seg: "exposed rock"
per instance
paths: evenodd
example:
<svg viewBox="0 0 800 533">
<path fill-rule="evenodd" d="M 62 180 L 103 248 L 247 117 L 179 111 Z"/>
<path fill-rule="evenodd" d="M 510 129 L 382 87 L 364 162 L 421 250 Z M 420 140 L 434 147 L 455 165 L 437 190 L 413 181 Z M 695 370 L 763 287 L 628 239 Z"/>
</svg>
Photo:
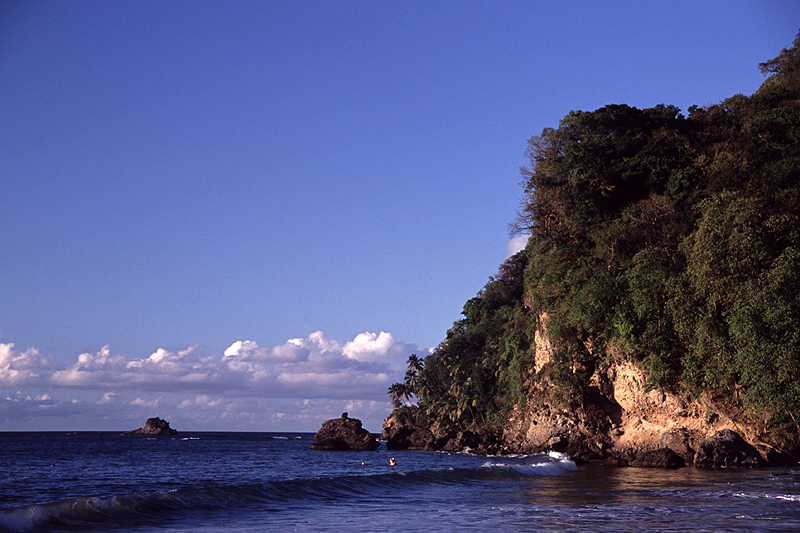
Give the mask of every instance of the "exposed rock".
<svg viewBox="0 0 800 533">
<path fill-rule="evenodd" d="M 682 458 L 685 464 L 692 464 L 694 460 L 694 456 L 698 447 L 700 439 L 697 431 L 691 431 L 684 427 L 673 428 L 666 431 L 661 435 L 659 443 L 660 447 L 669 449 Z"/>
<path fill-rule="evenodd" d="M 343 413 L 342 418 L 325 421 L 315 436 L 315 442 L 309 447 L 316 450 L 346 450 L 369 451 L 377 449 L 380 443 L 370 432 L 362 428 L 361 420 L 349 418 L 347 413 Z"/>
<path fill-rule="evenodd" d="M 635 467 L 656 468 L 678 468 L 686 465 L 684 459 L 672 450 L 667 448 L 661 448 L 644 452 L 629 462 L 629 466 Z"/>
<path fill-rule="evenodd" d="M 581 369 L 592 373 L 580 397 L 571 405 L 563 404 L 555 394 L 553 352 L 547 336 L 547 316 L 543 315 L 537 326 L 533 362 L 535 367 L 530 376 L 526 401 L 511 408 L 500 433 L 467 431 L 444 432 L 434 425 L 430 427 L 435 439 L 424 446 L 426 450 L 496 454 L 514 453 L 525 454 L 559 451 L 568 455 L 576 462 L 604 462 L 609 465 L 622 466 L 676 467 L 682 464 L 703 467 L 763 466 L 794 464 L 800 459 L 800 450 L 797 445 L 765 432 L 762 421 L 752 418 L 735 399 L 716 397 L 708 391 L 692 396 L 649 387 L 647 374 L 642 365 L 619 346 L 609 345 L 605 358 L 591 368 Z M 412 437 L 397 429 L 398 439 L 411 447 L 427 441 L 418 436 Z M 397 422 L 411 425 L 424 418 L 414 412 Z M 384 424 L 385 438 L 394 419 L 391 415 Z"/>
<path fill-rule="evenodd" d="M 693 466 L 707 468 L 755 467 L 764 466 L 764 461 L 756 449 L 748 443 L 736 432 L 729 429 L 725 429 L 702 441 L 694 457 Z"/>
<path fill-rule="evenodd" d="M 553 395 L 552 369 L 547 350 L 540 350 L 539 335 L 544 331 L 540 327 L 537 331 L 536 378 L 530 382 L 530 393 L 523 407 L 517 406 L 511 410 L 503 430 L 501 448 L 513 453 L 540 453 L 553 450 L 569 454 L 575 461 L 603 461 L 610 465 L 656 465 L 673 466 L 680 463 L 664 451 L 660 459 L 652 453 L 661 449 L 669 449 L 682 459 L 686 465 L 768 465 L 791 464 L 798 459 L 795 449 L 783 449 L 781 441 L 765 440 L 771 437 L 763 431 L 759 420 L 752 419 L 734 400 L 714 397 L 706 392 L 694 397 L 685 397 L 672 392 L 647 388 L 647 374 L 640 364 L 616 347 L 609 346 L 606 360 L 595 367 L 580 402 L 571 407 L 558 403 Z M 737 431 L 748 450 L 744 457 L 718 452 L 716 460 L 708 447 L 695 461 L 701 442 L 723 430 Z"/>
<path fill-rule="evenodd" d="M 502 452 L 498 434 L 486 430 L 477 432 L 469 431 L 451 431 L 433 440 L 425 449 L 430 450 L 450 452 L 466 452 L 487 455 L 494 455 Z"/>
<path fill-rule="evenodd" d="M 145 426 L 131 431 L 123 432 L 122 435 L 176 435 L 178 432 L 170 427 L 168 422 L 157 417 L 147 419 Z"/>
<path fill-rule="evenodd" d="M 615 456 L 611 456 L 606 459 L 602 464 L 608 467 L 626 467 L 630 466 L 628 461 L 621 457 Z"/>
<path fill-rule="evenodd" d="M 648 449 L 634 448 L 629 448 L 622 450 L 614 450 L 612 456 L 606 459 L 603 464 L 605 466 L 614 466 L 621 467 L 626 466 L 644 468 L 678 468 L 686 465 L 685 460 L 672 450 L 667 448 Z"/>
<path fill-rule="evenodd" d="M 417 407 L 412 406 L 396 410 L 388 417 L 384 421 L 381 439 L 385 441 L 388 449 L 431 449 L 434 438 L 433 432 L 428 428 L 419 426 L 415 422 L 417 419 L 419 411 Z"/>
<path fill-rule="evenodd" d="M 435 440 L 432 447 L 437 451 L 454 452 L 470 451 L 474 448 L 478 447 L 480 443 L 479 438 L 476 434 L 470 431 L 449 431 Z"/>
<path fill-rule="evenodd" d="M 383 429 L 382 437 L 386 442 L 387 449 L 424 449 L 430 446 L 434 439 L 434 434 L 428 429 L 414 425 L 404 424 L 405 425 L 395 424 Z"/>
<path fill-rule="evenodd" d="M 798 464 L 797 459 L 792 457 L 790 454 L 777 450 L 773 447 L 763 443 L 758 443 L 754 446 L 762 458 L 766 462 L 768 466 L 793 466 Z"/>
</svg>

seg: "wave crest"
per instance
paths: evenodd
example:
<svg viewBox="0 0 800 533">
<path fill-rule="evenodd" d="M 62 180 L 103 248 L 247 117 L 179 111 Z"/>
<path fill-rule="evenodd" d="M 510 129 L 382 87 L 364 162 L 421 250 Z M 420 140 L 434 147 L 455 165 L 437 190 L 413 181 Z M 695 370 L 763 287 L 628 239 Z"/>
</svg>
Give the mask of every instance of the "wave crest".
<svg viewBox="0 0 800 533">
<path fill-rule="evenodd" d="M 431 484 L 460 484 L 475 481 L 508 477 L 531 476 L 556 476 L 577 468 L 568 456 L 552 453 L 548 455 L 539 455 L 492 458 L 479 468 L 431 469 L 407 472 L 401 471 L 376 474 L 339 476 L 289 480 L 257 484 L 186 486 L 178 489 L 141 494 L 123 494 L 106 497 L 93 497 L 72 499 L 0 510 L 0 530 L 21 532 L 41 528 L 48 529 L 117 523 L 147 523 L 184 510 L 224 508 L 256 503 L 260 506 L 282 508 L 288 503 L 330 503 L 357 498 L 368 498 L 377 491 L 401 491 Z"/>
</svg>

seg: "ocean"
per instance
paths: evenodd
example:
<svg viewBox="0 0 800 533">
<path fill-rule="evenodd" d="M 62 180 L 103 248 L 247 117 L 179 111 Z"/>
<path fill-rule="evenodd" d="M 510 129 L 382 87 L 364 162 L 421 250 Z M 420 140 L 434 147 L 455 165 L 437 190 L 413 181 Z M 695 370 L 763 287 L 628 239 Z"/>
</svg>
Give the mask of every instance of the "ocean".
<svg viewBox="0 0 800 533">
<path fill-rule="evenodd" d="M 374 452 L 329 452 L 309 450 L 313 433 L 182 433 L 169 437 L 123 436 L 110 432 L 48 433 L 0 433 L 0 530 L 28 532 L 220 532 L 355 531 L 384 532 L 413 531 L 457 531 L 528 532 L 551 531 L 633 532 L 646 531 L 679 532 L 800 531 L 800 467 L 721 471 L 686 468 L 674 470 L 577 466 L 566 455 L 490 456 L 387 450 L 384 444 Z M 396 457 L 397 466 L 389 466 L 390 457 Z"/>
</svg>

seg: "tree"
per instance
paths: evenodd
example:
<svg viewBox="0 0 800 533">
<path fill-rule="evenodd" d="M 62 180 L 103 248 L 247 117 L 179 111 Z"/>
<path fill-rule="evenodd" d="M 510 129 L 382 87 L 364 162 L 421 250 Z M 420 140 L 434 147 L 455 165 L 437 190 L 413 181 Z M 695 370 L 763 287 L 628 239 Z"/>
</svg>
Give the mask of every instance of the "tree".
<svg viewBox="0 0 800 533">
<path fill-rule="evenodd" d="M 424 360 L 420 358 L 415 354 L 412 354 L 409 358 L 407 364 L 407 369 L 404 380 L 404 384 L 410 396 L 418 396 L 418 378 L 424 367 Z"/>
<path fill-rule="evenodd" d="M 756 94 L 757 97 L 778 97 L 785 96 L 787 92 L 796 94 L 800 88 L 800 34 L 799 32 L 791 47 L 782 49 L 779 55 L 775 58 L 759 64 L 760 72 L 769 77 Z"/>
<path fill-rule="evenodd" d="M 408 398 L 408 389 L 404 384 L 400 383 L 393 383 L 389 388 L 388 392 L 395 408 L 400 408 L 406 405 Z"/>
<path fill-rule="evenodd" d="M 759 67 L 769 77 L 753 96 L 735 95 L 713 106 L 691 107 L 687 118 L 674 106 L 660 105 L 647 109 L 612 104 L 594 111 L 571 111 L 559 124 L 530 139 L 526 153 L 531 166 L 522 169 L 524 194 L 513 230 L 531 235 L 525 250 L 506 261 L 484 287 L 468 300 L 442 343 L 422 362 L 413 356 L 397 399 L 415 394 L 422 412 L 441 427 L 500 426 L 512 406 L 521 404 L 538 388 L 531 383 L 550 377 L 554 386 L 548 393 L 569 403 L 584 402 L 594 368 L 614 363 L 610 355 L 621 350 L 649 373 L 647 385 L 692 394 L 707 389 L 760 414 L 771 428 L 795 427 L 800 433 L 800 307 L 800 33 L 792 46 Z M 545 313 L 553 356 L 536 377 L 530 371 L 535 327 Z"/>
<path fill-rule="evenodd" d="M 395 408 L 408 407 L 413 407 L 416 399 L 419 397 L 419 376 L 424 368 L 424 360 L 420 358 L 414 353 L 408 358 L 406 374 L 402 383 L 393 383 L 389 388 L 388 392 Z"/>
</svg>

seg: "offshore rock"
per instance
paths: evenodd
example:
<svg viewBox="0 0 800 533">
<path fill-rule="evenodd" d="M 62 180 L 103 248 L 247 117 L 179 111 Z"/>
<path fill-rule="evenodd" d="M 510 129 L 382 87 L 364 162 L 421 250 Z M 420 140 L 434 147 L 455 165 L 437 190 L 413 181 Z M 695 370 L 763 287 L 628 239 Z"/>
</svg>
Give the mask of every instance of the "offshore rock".
<svg viewBox="0 0 800 533">
<path fill-rule="evenodd" d="M 697 452 L 694 457 L 694 466 L 705 468 L 728 468 L 757 467 L 764 466 L 764 462 L 756 448 L 749 444 L 736 432 L 729 429 L 725 429 L 702 441 Z"/>
<path fill-rule="evenodd" d="M 131 431 L 123 432 L 122 435 L 177 435 L 177 430 L 170 428 L 169 422 L 168 422 L 157 417 L 147 419 L 145 426 Z"/>
<path fill-rule="evenodd" d="M 311 444 L 310 448 L 315 450 L 336 451 L 345 451 L 349 450 L 360 451 L 371 451 L 377 449 L 380 443 L 370 432 L 363 428 L 360 420 L 349 418 L 347 413 L 343 413 L 342 417 L 338 419 L 332 419 L 325 422 L 315 436 L 315 443 Z"/>
</svg>

